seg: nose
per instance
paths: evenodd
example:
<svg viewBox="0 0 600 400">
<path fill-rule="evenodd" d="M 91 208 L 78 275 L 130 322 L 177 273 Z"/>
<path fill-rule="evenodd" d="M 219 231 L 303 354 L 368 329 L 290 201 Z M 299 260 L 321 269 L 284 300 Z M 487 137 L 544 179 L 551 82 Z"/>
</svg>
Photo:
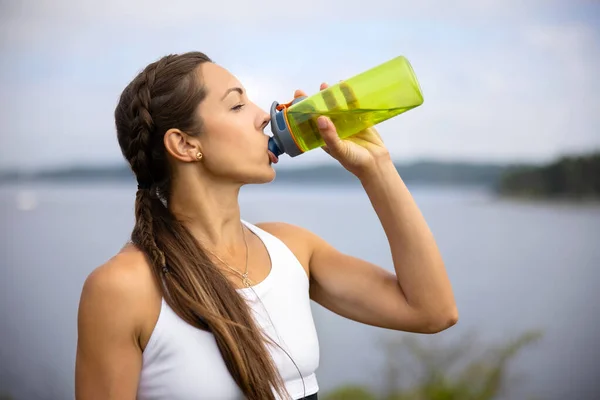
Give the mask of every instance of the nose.
<svg viewBox="0 0 600 400">
<path fill-rule="evenodd" d="M 269 113 L 267 113 L 261 110 L 261 114 L 262 113 L 260 121 L 262 121 L 260 127 L 261 130 L 264 130 L 270 122 L 270 117 Z"/>
</svg>

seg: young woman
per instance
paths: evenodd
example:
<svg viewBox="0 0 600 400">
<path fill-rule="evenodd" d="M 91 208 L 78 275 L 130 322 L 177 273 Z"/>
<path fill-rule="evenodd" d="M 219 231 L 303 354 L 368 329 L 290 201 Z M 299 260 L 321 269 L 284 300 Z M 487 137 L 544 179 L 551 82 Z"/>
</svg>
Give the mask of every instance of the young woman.
<svg viewBox="0 0 600 400">
<path fill-rule="evenodd" d="M 346 140 L 340 140 L 331 121 L 321 116 L 318 121 L 326 151 L 360 180 L 387 234 L 396 273 L 338 251 L 306 229 L 281 222 L 252 224 L 241 219 L 238 198 L 241 185 L 271 182 L 276 176 L 271 164 L 278 159 L 268 151 L 268 136 L 263 133 L 270 116 L 250 101 L 240 81 L 199 51 L 177 55 L 169 55 L 147 66 L 123 91 L 115 113 L 118 142 L 138 181 L 135 208 L 136 223 L 129 243 L 117 255 L 91 273 L 84 284 L 79 307 L 76 370 L 76 399 L 254 399 L 317 398 L 318 386 L 315 373 L 319 360 L 319 348 L 310 308 L 310 299 L 347 318 L 379 327 L 412 332 L 435 333 L 454 325 L 458 317 L 451 286 L 435 241 L 375 129 L 370 129 Z"/>
</svg>

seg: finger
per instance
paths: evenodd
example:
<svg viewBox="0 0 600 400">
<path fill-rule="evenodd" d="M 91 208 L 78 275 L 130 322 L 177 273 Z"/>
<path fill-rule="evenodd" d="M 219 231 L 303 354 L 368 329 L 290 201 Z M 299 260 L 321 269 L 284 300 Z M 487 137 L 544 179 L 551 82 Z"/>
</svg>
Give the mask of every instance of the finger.
<svg viewBox="0 0 600 400">
<path fill-rule="evenodd" d="M 328 110 L 331 111 L 337 110 L 339 105 L 332 91 L 324 91 L 321 95 L 323 99 Z M 330 86 L 326 83 L 322 83 L 320 87 L 321 91 L 322 91 L 328 88 Z"/>
<path fill-rule="evenodd" d="M 321 135 L 324 141 L 329 152 L 335 153 L 341 149 L 343 145 L 342 141 L 339 137 L 337 133 L 336 129 L 333 123 L 328 117 L 320 116 L 317 120 L 317 124 Z"/>
<path fill-rule="evenodd" d="M 307 96 L 307 94 L 303 91 L 299 89 L 294 92 L 294 99 L 300 97 Z"/>
<path fill-rule="evenodd" d="M 355 109 L 359 107 L 359 103 L 354 91 L 352 87 L 351 87 L 345 82 L 341 82 L 340 85 L 340 90 L 346 102 L 348 109 Z"/>
</svg>

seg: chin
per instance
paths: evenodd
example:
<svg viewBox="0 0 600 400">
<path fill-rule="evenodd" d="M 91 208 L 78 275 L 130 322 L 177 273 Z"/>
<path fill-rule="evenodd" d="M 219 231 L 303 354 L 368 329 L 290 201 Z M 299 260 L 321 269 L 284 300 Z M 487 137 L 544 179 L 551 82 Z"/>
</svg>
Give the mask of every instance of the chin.
<svg viewBox="0 0 600 400">
<path fill-rule="evenodd" d="M 270 166 L 269 166 L 263 177 L 263 178 L 260 183 L 269 183 L 273 181 L 275 179 L 276 175 L 276 171 Z"/>
<path fill-rule="evenodd" d="M 264 184 L 272 182 L 275 178 L 276 174 L 275 170 L 269 165 L 265 167 L 259 168 L 257 170 L 253 171 L 254 173 L 246 175 L 244 181 L 247 184 Z"/>
</svg>

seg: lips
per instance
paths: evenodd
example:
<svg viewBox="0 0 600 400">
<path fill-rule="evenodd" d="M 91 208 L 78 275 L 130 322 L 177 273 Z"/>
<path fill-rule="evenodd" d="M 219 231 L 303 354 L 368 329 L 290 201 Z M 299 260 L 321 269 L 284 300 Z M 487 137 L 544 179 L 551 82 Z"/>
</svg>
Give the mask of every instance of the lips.
<svg viewBox="0 0 600 400">
<path fill-rule="evenodd" d="M 273 163 L 277 163 L 278 162 L 278 158 L 274 153 L 269 150 L 268 149 L 268 154 L 271 162 Z"/>
</svg>

